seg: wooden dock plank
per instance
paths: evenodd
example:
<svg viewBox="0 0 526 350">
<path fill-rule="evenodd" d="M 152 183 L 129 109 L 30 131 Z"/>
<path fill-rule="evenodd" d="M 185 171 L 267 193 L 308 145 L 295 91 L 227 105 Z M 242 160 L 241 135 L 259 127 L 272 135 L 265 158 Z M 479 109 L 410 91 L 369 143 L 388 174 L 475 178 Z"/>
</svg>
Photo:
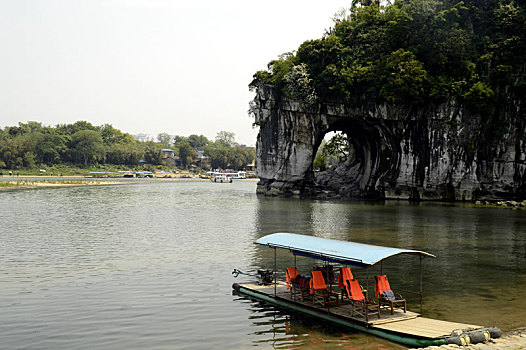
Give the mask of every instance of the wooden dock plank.
<svg viewBox="0 0 526 350">
<path fill-rule="evenodd" d="M 241 285 L 247 288 L 256 290 L 260 291 L 264 291 L 269 294 L 274 294 L 274 285 L 259 285 L 255 283 L 244 283 Z M 280 291 L 286 291 L 286 283 L 284 282 L 278 281 L 277 284 L 277 290 Z"/>
<path fill-rule="evenodd" d="M 477 328 L 482 328 L 481 326 L 458 323 L 420 317 L 416 318 L 383 324 L 375 325 L 375 328 L 418 336 L 432 338 L 437 338 L 450 335 L 452 331 L 456 329 Z"/>
<path fill-rule="evenodd" d="M 456 329 L 477 328 L 484 328 L 479 326 L 438 320 L 420 317 L 418 313 L 408 311 L 405 313 L 399 309 L 394 311 L 394 315 L 390 315 L 390 310 L 382 309 L 380 318 L 374 316 L 369 319 L 369 326 L 382 330 L 415 336 L 425 338 L 440 338 L 450 335 L 452 331 Z M 290 290 L 286 290 L 286 284 L 282 282 L 277 284 L 276 289 L 274 285 L 266 286 L 262 286 L 255 284 L 243 284 L 244 287 L 252 289 L 273 296 L 275 292 L 277 297 L 287 300 L 292 303 L 305 306 L 305 307 L 318 309 L 320 311 L 326 311 L 331 315 L 348 319 L 362 324 L 366 324 L 365 318 L 361 316 L 355 315 L 351 318 L 351 303 L 347 300 L 336 305 L 331 305 L 328 309 L 312 304 L 312 299 L 308 297 L 302 300 L 298 297 L 291 296 Z"/>
<path fill-rule="evenodd" d="M 244 284 L 245 287 L 265 293 L 273 296 L 276 289 L 276 296 L 289 301 L 309 307 L 314 307 L 320 310 L 327 310 L 327 308 L 323 308 L 318 305 L 313 305 L 312 300 L 309 298 L 302 300 L 298 297 L 291 296 L 290 290 L 286 290 L 286 283 L 282 282 L 278 282 L 275 290 L 274 285 L 267 286 L 254 284 Z M 405 313 L 396 308 L 393 315 L 390 314 L 390 310 L 382 309 L 381 312 L 380 318 L 374 316 L 369 319 L 369 324 L 372 325 L 381 324 L 408 319 L 415 318 L 420 314 L 409 311 Z M 351 304 L 349 300 L 345 300 L 345 301 L 329 307 L 328 312 L 341 317 L 349 318 L 364 324 L 367 323 L 364 316 L 355 315 L 351 318 Z"/>
</svg>

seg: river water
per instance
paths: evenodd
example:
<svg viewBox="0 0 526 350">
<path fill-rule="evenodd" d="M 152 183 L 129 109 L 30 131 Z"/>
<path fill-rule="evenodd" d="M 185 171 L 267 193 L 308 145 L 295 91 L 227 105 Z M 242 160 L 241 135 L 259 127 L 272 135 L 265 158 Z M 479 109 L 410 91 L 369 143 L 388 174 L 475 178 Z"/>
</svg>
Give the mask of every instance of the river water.
<svg viewBox="0 0 526 350">
<path fill-rule="evenodd" d="M 423 261 L 424 315 L 440 319 L 501 328 L 506 331 L 526 324 L 526 211 L 426 203 L 388 202 L 384 203 L 338 202 L 256 197 L 254 181 L 239 181 L 232 184 L 215 184 L 205 181 L 184 181 L 144 179 L 127 185 L 33 189 L 0 191 L 0 349 L 207 349 L 290 348 L 313 349 L 394 349 L 403 347 L 387 341 L 297 316 L 233 294 L 231 286 L 234 282 L 250 281 L 251 277 L 232 278 L 233 267 L 252 273 L 259 268 L 274 268 L 274 250 L 252 244 L 258 237 L 275 232 L 292 232 L 367 243 L 424 250 L 438 256 Z M 383 272 L 388 274 L 392 287 L 417 290 L 419 283 L 418 257 L 394 257 L 383 263 Z M 289 252 L 279 252 L 277 269 L 282 271 L 294 261 Z M 313 260 L 297 258 L 299 269 L 306 272 L 312 267 Z M 409 297 L 409 310 L 419 311 L 417 300 Z M 352 270 L 363 283 L 365 274 L 356 268 Z"/>
</svg>

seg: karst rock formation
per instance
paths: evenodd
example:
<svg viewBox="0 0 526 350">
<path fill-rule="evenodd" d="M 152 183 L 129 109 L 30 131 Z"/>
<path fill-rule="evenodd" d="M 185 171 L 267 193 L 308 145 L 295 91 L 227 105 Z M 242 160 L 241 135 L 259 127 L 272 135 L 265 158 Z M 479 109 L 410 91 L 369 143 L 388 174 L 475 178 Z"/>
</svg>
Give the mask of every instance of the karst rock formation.
<svg viewBox="0 0 526 350">
<path fill-rule="evenodd" d="M 258 194 L 285 196 L 389 199 L 470 201 L 475 200 L 524 199 L 526 190 L 526 126 L 520 101 L 511 101 L 500 117 L 502 126 L 491 140 L 482 135 L 484 122 L 482 117 L 472 113 L 458 102 L 450 101 L 431 108 L 411 105 L 368 104 L 358 107 L 349 107 L 340 101 L 323 101 L 307 107 L 280 94 L 270 85 L 261 84 L 257 87 L 252 109 L 256 123 L 260 128 L 257 140 L 257 167 L 260 180 L 257 187 Z M 346 135 L 353 150 L 353 156 L 324 172 L 314 172 L 313 160 L 325 135 L 332 131 L 339 131 Z"/>
</svg>

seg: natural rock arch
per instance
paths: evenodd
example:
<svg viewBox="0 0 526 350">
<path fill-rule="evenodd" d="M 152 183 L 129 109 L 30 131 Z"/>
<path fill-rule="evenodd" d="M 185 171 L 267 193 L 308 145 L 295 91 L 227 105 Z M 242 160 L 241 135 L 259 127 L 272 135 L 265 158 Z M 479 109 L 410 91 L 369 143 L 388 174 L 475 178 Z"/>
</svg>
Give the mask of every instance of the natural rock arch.
<svg viewBox="0 0 526 350">
<path fill-rule="evenodd" d="M 473 115 L 453 101 L 428 110 L 409 105 L 400 106 L 381 104 L 370 104 L 354 108 L 347 107 L 340 101 L 326 101 L 306 108 L 298 102 L 283 97 L 268 85 L 259 85 L 252 109 L 256 124 L 260 126 L 257 142 L 258 193 L 268 195 L 289 195 L 319 197 L 380 198 L 439 200 L 516 199 L 525 195 L 526 173 L 526 142 L 516 135 L 526 135 L 524 121 L 520 117 L 520 105 L 508 109 L 508 113 L 501 118 L 511 125 L 506 134 L 493 145 L 487 145 L 476 150 L 473 143 L 480 131 L 481 118 Z M 356 162 L 340 169 L 337 177 L 327 176 L 316 181 L 312 165 L 317 150 L 325 134 L 335 130 L 340 130 L 349 136 L 356 153 Z"/>
<path fill-rule="evenodd" d="M 319 132 L 325 134 L 334 131 L 340 131 L 346 136 L 353 154 L 345 161 L 330 169 L 315 175 L 315 183 L 318 188 L 325 188 L 341 196 L 352 197 L 381 198 L 383 195 L 381 186 L 376 186 L 387 180 L 395 169 L 400 153 L 392 133 L 381 123 L 373 124 L 367 121 L 354 118 L 332 118 L 336 119 L 329 124 L 326 133 L 323 129 Z M 321 140 L 317 140 L 314 149 L 318 149 Z"/>
</svg>

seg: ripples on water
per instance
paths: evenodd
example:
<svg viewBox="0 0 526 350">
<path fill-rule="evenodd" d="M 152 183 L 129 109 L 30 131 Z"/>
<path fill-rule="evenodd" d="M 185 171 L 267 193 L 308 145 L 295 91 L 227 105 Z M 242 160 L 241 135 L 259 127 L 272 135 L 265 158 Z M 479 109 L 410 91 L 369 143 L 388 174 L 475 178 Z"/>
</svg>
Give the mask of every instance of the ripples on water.
<svg viewBox="0 0 526 350">
<path fill-rule="evenodd" d="M 232 278 L 231 272 L 234 267 L 247 271 L 274 267 L 273 250 L 252 245 L 253 240 L 268 233 L 283 231 L 312 234 L 322 237 L 425 250 L 437 255 L 437 259 L 424 261 L 425 313 L 430 317 L 511 329 L 523 325 L 521 310 L 525 310 L 526 274 L 525 212 L 508 210 L 431 204 L 414 205 L 403 202 L 371 203 L 308 201 L 259 197 L 255 196 L 255 182 L 249 181 L 225 184 L 191 181 L 159 181 L 145 180 L 133 185 L 21 190 L 0 193 L 0 348 L 165 349 L 244 349 L 255 346 L 266 348 L 400 348 L 396 344 L 299 317 L 232 294 L 231 283 L 244 280 Z M 418 282 L 417 259 L 400 257 L 383 266 L 397 286 L 414 289 Z M 294 262 L 288 253 L 279 253 L 278 270 Z M 308 271 L 312 266 L 312 260 L 298 258 L 299 270 Z M 362 281 L 364 271 L 355 271 Z"/>
</svg>

